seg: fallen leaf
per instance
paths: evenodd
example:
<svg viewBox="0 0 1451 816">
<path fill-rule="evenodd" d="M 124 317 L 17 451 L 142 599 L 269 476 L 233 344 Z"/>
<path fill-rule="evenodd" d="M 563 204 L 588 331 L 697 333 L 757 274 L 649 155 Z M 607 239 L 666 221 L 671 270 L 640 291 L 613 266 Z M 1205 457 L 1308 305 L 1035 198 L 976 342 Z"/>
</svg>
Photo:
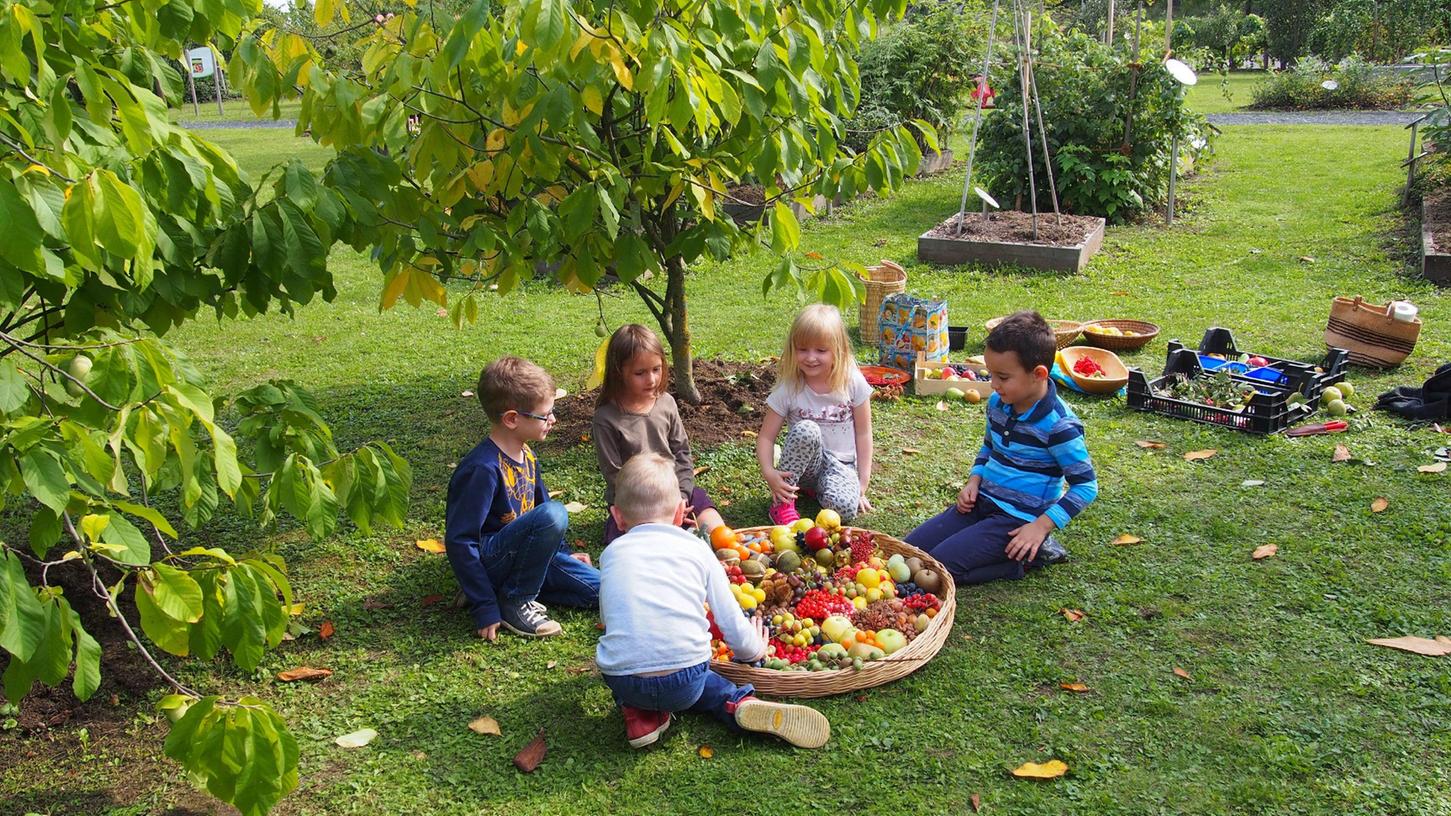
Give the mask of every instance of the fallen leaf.
<svg viewBox="0 0 1451 816">
<path fill-rule="evenodd" d="M 745 438 L 758 438 L 758 432 L 754 430 L 746 429 L 741 431 L 741 436 Z"/>
<path fill-rule="evenodd" d="M 468 728 L 475 733 L 482 735 L 490 735 L 501 736 L 501 731 L 498 722 L 493 718 L 489 716 L 482 716 L 469 723 Z"/>
<path fill-rule="evenodd" d="M 1304 255 L 1306 256 L 1299 256 L 1298 260 L 1304 263 L 1314 264 L 1316 259 L 1312 256 Z"/>
<path fill-rule="evenodd" d="M 1262 560 L 1273 556 L 1277 554 L 1278 548 L 1276 544 L 1271 543 L 1259 546 L 1253 551 L 1252 556 L 1253 560 Z"/>
<path fill-rule="evenodd" d="M 289 616 L 295 617 L 302 615 L 304 611 L 304 604 L 299 602 L 300 603 L 293 603 L 289 609 Z"/>
<path fill-rule="evenodd" d="M 372 598 L 368 598 L 363 603 L 363 609 L 368 610 L 376 610 L 393 608 L 393 604 L 388 602 Z"/>
<path fill-rule="evenodd" d="M 1447 462 L 1440 461 L 1433 464 L 1419 466 L 1417 469 L 1419 473 L 1434 474 L 1444 472 L 1447 468 Z"/>
<path fill-rule="evenodd" d="M 935 406 L 936 410 L 941 411 L 947 411 L 949 406 L 943 401 L 939 400 Z"/>
<path fill-rule="evenodd" d="M 858 694 L 853 698 L 856 702 L 860 703 L 864 703 L 869 699 L 867 695 L 863 694 Z"/>
<path fill-rule="evenodd" d="M 729 507 L 733 504 L 731 499 L 721 499 L 715 503 L 722 507 Z"/>
<path fill-rule="evenodd" d="M 1058 611 L 1070 622 L 1076 622 L 1081 620 L 1087 615 L 1082 610 L 1076 609 L 1063 608 Z"/>
<path fill-rule="evenodd" d="M 970 797 L 970 804 L 974 812 L 975 813 L 980 811 L 981 807 L 981 796 L 977 793 L 973 793 Z"/>
<path fill-rule="evenodd" d="M 572 501 L 564 505 L 565 510 L 569 513 L 577 513 L 587 509 L 587 505 L 585 505 L 576 501 Z"/>
<path fill-rule="evenodd" d="M 520 750 L 513 759 L 513 765 L 524 773 L 532 773 L 544 759 L 547 752 L 547 748 L 544 737 L 545 733 L 542 728 L 533 740 Z"/>
<path fill-rule="evenodd" d="M 1143 539 L 1134 535 L 1125 533 L 1118 536 L 1111 542 L 1113 545 L 1124 546 L 1141 543 Z"/>
<path fill-rule="evenodd" d="M 1331 461 L 1334 463 L 1344 462 L 1352 459 L 1351 454 L 1347 446 L 1343 444 L 1336 444 Z"/>
<path fill-rule="evenodd" d="M 1066 682 L 1059 685 L 1064 690 L 1076 693 L 1088 693 L 1092 689 L 1080 682 L 1074 682 L 1070 683 Z"/>
<path fill-rule="evenodd" d="M 373 729 L 369 728 L 365 728 L 336 738 L 335 743 L 339 746 L 345 748 L 359 748 L 367 745 L 378 736 L 377 732 Z"/>
<path fill-rule="evenodd" d="M 1413 636 L 1403 636 L 1405 637 L 1375 639 L 1367 640 L 1370 644 L 1414 653 L 1426 656 L 1438 657 L 1451 654 L 1451 642 L 1444 641 L 1440 638 L 1434 640 Z"/>
<path fill-rule="evenodd" d="M 711 469 L 709 465 L 695 467 L 693 471 L 693 476 L 697 477 L 705 473 Z"/>
<path fill-rule="evenodd" d="M 335 627 L 331 620 L 324 620 L 319 628 L 319 635 L 322 640 L 327 640 L 333 637 L 335 633 Z"/>
<path fill-rule="evenodd" d="M 1060 777 L 1068 770 L 1068 766 L 1060 760 L 1054 759 L 1042 764 L 1030 762 L 1025 763 L 1012 771 L 1013 775 L 1020 778 L 1039 779 L 1052 779 Z"/>
<path fill-rule="evenodd" d="M 421 600 L 421 606 L 427 607 L 437 603 L 442 600 L 444 596 L 441 594 L 431 594 L 423 597 Z"/>
<path fill-rule="evenodd" d="M 277 679 L 283 682 L 316 681 L 332 676 L 332 670 L 304 666 L 281 672 L 277 675 Z"/>
<path fill-rule="evenodd" d="M 1184 460 L 1190 462 L 1206 460 L 1218 454 L 1216 449 L 1207 449 L 1205 450 L 1191 451 L 1184 454 Z"/>
<path fill-rule="evenodd" d="M 1384 497 L 1377 497 L 1371 503 L 1370 508 L 1373 513 L 1380 513 L 1386 510 L 1389 506 L 1389 501 Z"/>
<path fill-rule="evenodd" d="M 1191 681 L 1193 680 L 1192 676 L 1184 669 L 1177 666 L 1173 668 L 1173 673 L 1180 678 Z"/>
<path fill-rule="evenodd" d="M 560 489 L 561 490 L 552 490 L 548 492 L 548 498 L 553 499 L 558 498 L 564 494 L 564 490 Z"/>
<path fill-rule="evenodd" d="M 461 397 L 467 398 L 475 396 L 475 392 L 472 390 L 465 390 L 461 392 Z"/>
<path fill-rule="evenodd" d="M 905 455 L 916 455 L 920 453 L 920 449 L 910 448 L 904 448 L 900 451 Z"/>
<path fill-rule="evenodd" d="M 557 665 L 557 661 L 552 660 L 547 662 L 546 667 L 547 670 L 553 670 Z"/>
<path fill-rule="evenodd" d="M 445 552 L 445 547 L 439 540 L 431 539 L 422 539 L 415 542 L 418 549 L 432 553 L 441 553 Z"/>
<path fill-rule="evenodd" d="M 1146 449 L 1164 449 L 1167 447 L 1166 443 L 1154 440 L 1137 440 L 1135 443 L 1138 447 Z"/>
<path fill-rule="evenodd" d="M 1252 254 L 1261 254 L 1264 250 L 1257 248 L 1250 248 L 1249 251 Z"/>
<path fill-rule="evenodd" d="M 1129 295 L 1129 292 L 1125 290 L 1119 290 L 1111 293 L 1111 295 L 1117 297 L 1121 297 Z"/>
<path fill-rule="evenodd" d="M 703 759 L 711 759 L 714 755 L 714 750 L 709 744 L 704 744 L 698 747 L 697 752 L 698 756 Z"/>
</svg>

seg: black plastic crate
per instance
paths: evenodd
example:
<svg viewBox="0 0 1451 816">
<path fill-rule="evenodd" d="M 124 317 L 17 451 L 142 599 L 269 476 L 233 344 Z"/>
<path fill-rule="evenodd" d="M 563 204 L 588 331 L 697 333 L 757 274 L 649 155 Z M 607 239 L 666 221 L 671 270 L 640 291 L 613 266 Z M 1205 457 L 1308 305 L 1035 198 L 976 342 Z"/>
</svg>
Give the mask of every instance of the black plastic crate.
<svg viewBox="0 0 1451 816">
<path fill-rule="evenodd" d="M 1317 364 L 1281 358 L 1251 351 L 1243 351 L 1238 348 L 1230 331 L 1221 327 L 1211 327 L 1205 331 L 1197 349 L 1200 354 L 1217 354 L 1236 360 L 1243 355 L 1264 358 L 1270 367 L 1281 372 L 1286 376 L 1274 383 L 1282 386 L 1293 384 L 1311 402 L 1317 401 L 1324 389 L 1344 380 L 1349 363 L 1349 353 L 1346 349 L 1330 347 L 1325 358 Z M 1258 385 L 1267 379 L 1232 372 L 1234 379 Z M 1170 353 L 1185 346 L 1177 340 L 1170 340 L 1169 345 Z"/>
<path fill-rule="evenodd" d="M 1127 389 L 1127 403 L 1130 408 L 1255 434 L 1269 434 L 1282 431 L 1314 410 L 1306 403 L 1290 403 L 1290 397 L 1305 386 L 1304 372 L 1296 372 L 1289 384 L 1279 385 L 1234 378 L 1255 388 L 1256 392 L 1248 404 L 1238 411 L 1180 399 L 1160 394 L 1157 389 L 1168 387 L 1177 377 L 1200 378 L 1215 376 L 1205 372 L 1199 363 L 1198 353 L 1181 347 L 1170 351 L 1163 377 L 1150 381 L 1138 368 L 1130 368 Z"/>
</svg>

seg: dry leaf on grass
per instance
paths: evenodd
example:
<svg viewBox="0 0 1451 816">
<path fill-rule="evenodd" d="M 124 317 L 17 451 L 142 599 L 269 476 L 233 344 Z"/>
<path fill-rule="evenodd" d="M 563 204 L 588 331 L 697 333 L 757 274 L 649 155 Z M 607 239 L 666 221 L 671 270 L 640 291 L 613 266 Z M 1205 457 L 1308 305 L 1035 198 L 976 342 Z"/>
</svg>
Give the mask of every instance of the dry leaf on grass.
<svg viewBox="0 0 1451 816">
<path fill-rule="evenodd" d="M 489 716 L 482 716 L 469 723 L 468 728 L 475 733 L 482 735 L 501 735 L 501 731 L 498 722 L 493 718 Z"/>
<path fill-rule="evenodd" d="M 545 733 L 542 728 L 532 741 L 519 751 L 513 759 L 513 765 L 524 773 L 532 773 L 544 759 L 547 753 L 547 746 L 544 739 Z"/>
<path fill-rule="evenodd" d="M 1164 449 L 1167 447 L 1166 443 L 1154 440 L 1138 440 L 1134 443 L 1139 447 L 1145 449 L 1151 449 L 1155 450 Z"/>
<path fill-rule="evenodd" d="M 1184 669 L 1177 666 L 1173 668 L 1173 673 L 1180 678 L 1191 681 L 1193 680 L 1192 676 Z"/>
<path fill-rule="evenodd" d="M 693 473 L 694 476 L 698 477 L 703 474 L 710 470 L 710 466 L 705 465 L 694 468 Z"/>
<path fill-rule="evenodd" d="M 939 400 L 935 405 L 935 409 L 938 411 L 947 411 L 948 407 L 945 401 Z"/>
<path fill-rule="evenodd" d="M 475 396 L 475 392 L 472 390 L 465 390 L 461 392 L 461 397 L 466 398 Z"/>
<path fill-rule="evenodd" d="M 1116 537 L 1111 543 L 1117 546 L 1126 546 L 1141 543 L 1143 539 L 1134 535 L 1125 533 Z"/>
<path fill-rule="evenodd" d="M 442 601 L 444 596 L 440 594 L 430 594 L 422 598 L 420 602 L 422 607 L 427 607 Z"/>
<path fill-rule="evenodd" d="M 1054 759 L 1044 763 L 1027 762 L 1012 771 L 1013 775 L 1020 778 L 1037 779 L 1052 779 L 1060 777 L 1068 771 L 1068 766 L 1062 760 Z"/>
<path fill-rule="evenodd" d="M 1315 263 L 1316 259 L 1312 256 L 1304 255 L 1306 256 L 1299 256 L 1298 261 L 1311 264 Z"/>
<path fill-rule="evenodd" d="M 1276 544 L 1271 543 L 1262 545 L 1258 547 L 1253 551 L 1252 556 L 1253 560 L 1262 560 L 1273 556 L 1277 554 L 1278 548 Z"/>
<path fill-rule="evenodd" d="M 426 552 L 438 554 L 445 552 L 445 547 L 439 540 L 430 538 L 431 539 L 420 539 L 415 542 L 417 548 Z"/>
<path fill-rule="evenodd" d="M 1217 449 L 1206 449 L 1204 450 L 1191 451 L 1184 454 L 1184 460 L 1190 462 L 1202 461 L 1211 458 L 1217 454 Z"/>
<path fill-rule="evenodd" d="M 1435 640 L 1413 636 L 1403 636 L 1405 637 L 1375 639 L 1367 640 L 1370 644 L 1414 653 L 1426 656 L 1436 657 L 1445 656 L 1451 653 L 1451 639 L 1439 637 Z"/>
<path fill-rule="evenodd" d="M 555 490 L 550 490 L 548 493 L 548 497 L 551 499 L 556 499 L 564 494 L 564 490 L 560 489 Z"/>
<path fill-rule="evenodd" d="M 554 669 L 558 665 L 557 661 L 551 660 L 546 663 L 546 670 L 550 670 Z"/>
<path fill-rule="evenodd" d="M 327 640 L 333 637 L 335 633 L 335 627 L 331 620 L 324 620 L 319 628 L 319 635 L 322 640 Z"/>
<path fill-rule="evenodd" d="M 980 811 L 981 807 L 981 798 L 979 793 L 973 793 L 970 797 L 970 804 L 974 812 L 975 813 Z"/>
<path fill-rule="evenodd" d="M 588 506 L 576 501 L 572 501 L 564 505 L 565 510 L 569 513 L 577 513 L 587 509 Z"/>
<path fill-rule="evenodd" d="M 359 748 L 367 745 L 378 736 L 377 732 L 373 729 L 369 728 L 365 728 L 336 738 L 335 743 L 339 746 L 345 748 Z"/>
<path fill-rule="evenodd" d="M 758 432 L 754 430 L 746 429 L 741 431 L 741 436 L 745 438 L 758 438 Z"/>
<path fill-rule="evenodd" d="M 1070 622 L 1077 622 L 1086 617 L 1086 613 L 1079 609 L 1074 609 L 1064 608 L 1059 610 L 1062 615 Z"/>
<path fill-rule="evenodd" d="M 1444 461 L 1440 461 L 1433 464 L 1427 465 L 1422 465 L 1417 468 L 1418 472 L 1428 474 L 1437 474 L 1445 471 L 1449 465 Z"/>
<path fill-rule="evenodd" d="M 363 603 L 363 609 L 371 611 L 392 608 L 394 604 L 374 598 L 368 598 Z"/>
<path fill-rule="evenodd" d="M 1060 688 L 1064 690 L 1076 693 L 1087 693 L 1092 690 L 1085 684 L 1081 682 L 1066 682 L 1060 684 Z"/>
<path fill-rule="evenodd" d="M 1242 481 L 1241 486 L 1244 487 L 1257 487 L 1265 485 L 1265 480 L 1250 479 Z"/>
<path fill-rule="evenodd" d="M 277 679 L 282 682 L 318 681 L 333 675 L 331 670 L 304 666 L 281 672 L 277 675 Z"/>
<path fill-rule="evenodd" d="M 1389 501 L 1384 497 L 1377 497 L 1370 503 L 1370 510 L 1374 513 L 1380 513 L 1386 510 L 1389 506 Z"/>
<path fill-rule="evenodd" d="M 709 744 L 704 744 L 698 747 L 697 752 L 698 756 L 703 759 L 711 759 L 714 755 L 714 750 Z"/>
<path fill-rule="evenodd" d="M 1347 446 L 1343 444 L 1336 444 L 1332 457 L 1332 463 L 1336 463 L 1348 461 L 1352 458 L 1349 450 Z"/>
<path fill-rule="evenodd" d="M 905 455 L 915 455 L 920 453 L 919 449 L 909 447 L 901 449 L 901 453 Z"/>
</svg>

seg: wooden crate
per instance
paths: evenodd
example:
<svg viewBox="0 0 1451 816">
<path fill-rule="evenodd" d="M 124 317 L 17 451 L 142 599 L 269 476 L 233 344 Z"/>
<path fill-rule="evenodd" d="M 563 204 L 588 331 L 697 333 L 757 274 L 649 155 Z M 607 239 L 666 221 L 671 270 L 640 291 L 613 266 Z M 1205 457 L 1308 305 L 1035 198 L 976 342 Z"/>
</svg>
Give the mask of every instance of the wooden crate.
<svg viewBox="0 0 1451 816">
<path fill-rule="evenodd" d="M 947 380 L 928 378 L 929 374 L 937 372 L 946 367 L 943 361 L 925 361 L 923 352 L 919 352 L 914 367 L 913 378 L 915 394 L 919 396 L 935 396 L 944 394 L 949 388 L 956 387 L 963 391 L 976 391 L 985 401 L 993 391 L 989 382 L 960 379 Z M 984 364 L 980 357 L 970 357 L 961 361 L 976 367 Z"/>
</svg>

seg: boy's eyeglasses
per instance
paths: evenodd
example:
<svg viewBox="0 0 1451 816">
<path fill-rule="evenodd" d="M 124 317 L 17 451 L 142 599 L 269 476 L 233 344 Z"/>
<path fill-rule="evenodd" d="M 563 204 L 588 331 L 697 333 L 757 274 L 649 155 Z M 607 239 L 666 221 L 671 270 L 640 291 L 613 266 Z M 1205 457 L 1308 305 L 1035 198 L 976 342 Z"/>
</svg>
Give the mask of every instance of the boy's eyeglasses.
<svg viewBox="0 0 1451 816">
<path fill-rule="evenodd" d="M 542 415 L 529 412 L 516 410 L 519 415 L 537 420 L 543 422 L 548 422 L 554 420 L 556 417 L 554 412 L 550 411 L 548 414 Z"/>
</svg>

